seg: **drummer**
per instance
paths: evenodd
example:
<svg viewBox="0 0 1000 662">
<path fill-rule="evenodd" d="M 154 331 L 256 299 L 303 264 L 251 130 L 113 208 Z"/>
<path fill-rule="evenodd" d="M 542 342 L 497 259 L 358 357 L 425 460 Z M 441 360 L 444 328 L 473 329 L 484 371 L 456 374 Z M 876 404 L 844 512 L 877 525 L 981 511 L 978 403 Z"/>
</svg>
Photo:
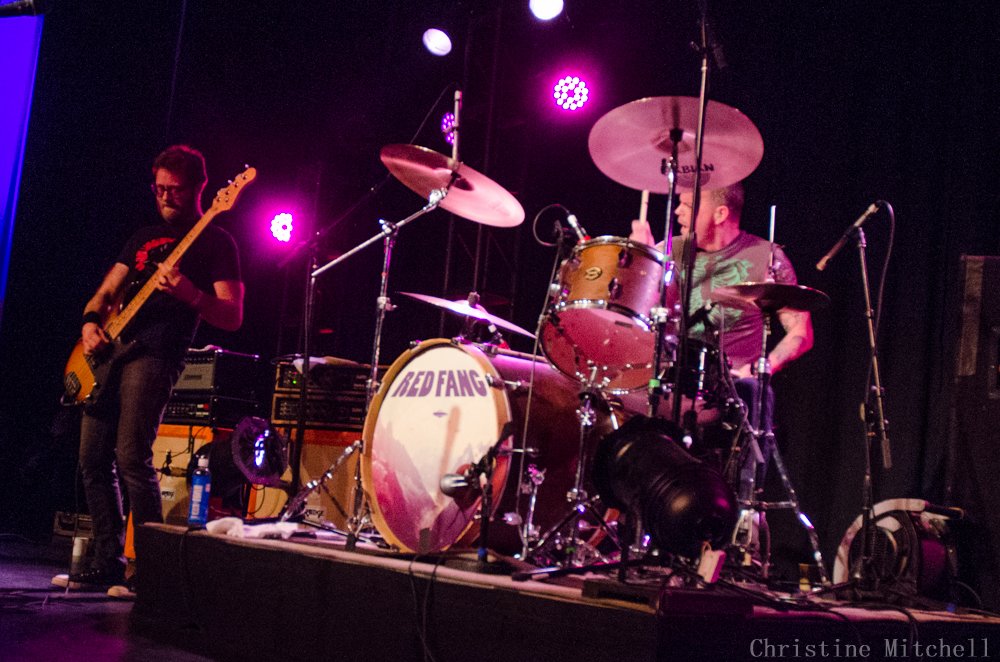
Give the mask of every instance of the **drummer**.
<svg viewBox="0 0 1000 662">
<path fill-rule="evenodd" d="M 719 287 L 745 282 L 762 282 L 769 279 L 772 243 L 741 230 L 740 223 L 745 194 L 741 183 L 736 183 L 722 189 L 702 189 L 696 228 L 698 247 L 692 278 L 691 311 L 703 310 L 710 301 L 710 292 Z M 740 397 L 749 404 L 758 384 L 753 376 L 759 358 L 763 325 L 762 313 L 756 308 L 745 309 L 733 306 L 713 306 L 706 313 L 694 314 L 688 337 L 715 344 L 714 335 L 721 330 L 724 352 L 730 361 Z M 813 330 L 809 313 L 785 308 L 777 313 L 785 335 L 767 354 L 773 375 L 810 350 L 813 344 Z M 682 240 L 673 246 L 673 259 L 680 260 L 692 222 L 692 192 L 683 192 L 676 213 Z M 773 280 L 779 283 L 796 284 L 796 276 L 790 260 L 780 247 L 774 246 Z M 655 244 L 649 223 L 637 220 L 632 222 L 630 239 L 650 245 Z M 771 394 L 767 395 L 761 428 L 767 430 L 771 427 Z"/>
</svg>

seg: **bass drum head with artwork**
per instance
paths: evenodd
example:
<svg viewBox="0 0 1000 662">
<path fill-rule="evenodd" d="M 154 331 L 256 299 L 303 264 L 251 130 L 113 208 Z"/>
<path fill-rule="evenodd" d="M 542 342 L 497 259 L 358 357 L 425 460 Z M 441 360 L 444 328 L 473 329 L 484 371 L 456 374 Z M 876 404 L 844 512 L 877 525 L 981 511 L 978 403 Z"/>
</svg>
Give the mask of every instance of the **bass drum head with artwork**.
<svg viewBox="0 0 1000 662">
<path fill-rule="evenodd" d="M 478 489 L 453 498 L 440 491 L 440 480 L 446 474 L 455 473 L 480 460 L 497 441 L 512 416 L 503 389 L 495 386 L 503 381 L 484 353 L 474 346 L 453 344 L 449 339 L 428 340 L 403 353 L 391 366 L 371 406 L 364 427 L 365 450 L 362 459 L 362 471 L 375 526 L 388 542 L 404 552 L 421 553 L 443 551 L 454 545 L 474 524 L 480 501 Z M 499 503 L 508 474 L 509 455 L 499 455 L 492 476 L 494 503 Z M 501 448 L 510 448 L 511 438 L 502 441 Z"/>
</svg>

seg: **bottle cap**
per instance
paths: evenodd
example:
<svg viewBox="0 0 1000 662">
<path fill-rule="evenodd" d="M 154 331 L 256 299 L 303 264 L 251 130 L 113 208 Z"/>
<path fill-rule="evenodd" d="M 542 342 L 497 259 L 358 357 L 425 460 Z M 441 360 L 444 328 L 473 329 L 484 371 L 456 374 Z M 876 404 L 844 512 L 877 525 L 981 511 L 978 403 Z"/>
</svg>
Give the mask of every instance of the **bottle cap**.
<svg viewBox="0 0 1000 662">
<path fill-rule="evenodd" d="M 207 468 L 209 463 L 209 458 L 203 456 L 198 458 L 198 467 L 201 468 Z"/>
</svg>

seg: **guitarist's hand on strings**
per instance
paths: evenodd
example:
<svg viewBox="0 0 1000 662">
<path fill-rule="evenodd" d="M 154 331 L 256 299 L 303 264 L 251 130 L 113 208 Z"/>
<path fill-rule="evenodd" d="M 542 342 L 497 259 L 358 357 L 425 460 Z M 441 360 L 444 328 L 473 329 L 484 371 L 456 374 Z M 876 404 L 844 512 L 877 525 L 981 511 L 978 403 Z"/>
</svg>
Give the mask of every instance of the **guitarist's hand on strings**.
<svg viewBox="0 0 1000 662">
<path fill-rule="evenodd" d="M 82 341 L 84 353 L 88 355 L 95 354 L 110 343 L 110 340 L 102 327 L 95 322 L 86 322 L 82 328 Z"/>
<path fill-rule="evenodd" d="M 197 310 L 197 305 L 205 294 L 189 279 L 180 272 L 176 267 L 170 267 L 160 262 L 157 266 L 156 281 L 156 288 L 191 306 Z"/>
</svg>

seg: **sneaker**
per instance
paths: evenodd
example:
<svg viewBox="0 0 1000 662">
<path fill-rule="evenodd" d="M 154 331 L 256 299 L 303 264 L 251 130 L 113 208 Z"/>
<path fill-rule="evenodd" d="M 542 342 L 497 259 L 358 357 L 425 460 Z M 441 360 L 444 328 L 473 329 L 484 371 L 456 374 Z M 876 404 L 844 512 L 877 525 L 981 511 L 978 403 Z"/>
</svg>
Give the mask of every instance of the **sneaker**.
<svg viewBox="0 0 1000 662">
<path fill-rule="evenodd" d="M 135 600 L 136 596 L 135 575 L 127 579 L 121 584 L 112 586 L 108 589 L 107 593 L 109 597 L 126 600 Z"/>
<path fill-rule="evenodd" d="M 56 575 L 51 581 L 52 585 L 68 588 L 72 590 L 98 588 L 120 584 L 124 583 L 124 574 L 121 568 L 113 570 L 100 570 L 94 569 L 68 575 L 64 574 Z"/>
<path fill-rule="evenodd" d="M 62 588 L 68 588 L 72 590 L 77 590 L 81 588 L 81 584 L 77 582 L 69 582 L 69 574 L 64 573 L 54 576 L 51 580 L 51 585 Z"/>
</svg>

